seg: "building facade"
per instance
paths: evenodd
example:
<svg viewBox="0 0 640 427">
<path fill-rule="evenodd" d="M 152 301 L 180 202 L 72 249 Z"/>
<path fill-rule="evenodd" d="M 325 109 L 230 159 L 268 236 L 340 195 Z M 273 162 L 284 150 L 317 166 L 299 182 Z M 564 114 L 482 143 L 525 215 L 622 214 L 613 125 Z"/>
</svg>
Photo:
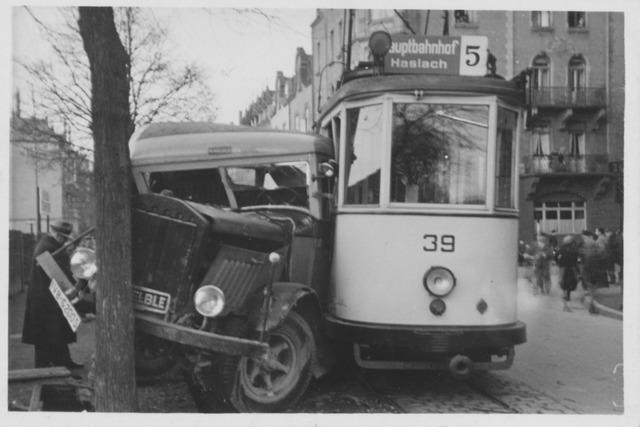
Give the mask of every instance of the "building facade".
<svg viewBox="0 0 640 427">
<path fill-rule="evenodd" d="M 319 9 L 312 24 L 314 121 L 324 104 L 339 86 L 341 74 L 348 62 L 352 70 L 358 62 L 371 60 L 367 40 L 373 31 L 383 30 L 393 34 L 446 35 L 482 35 L 488 37 L 489 49 L 496 58 L 497 73 L 509 80 L 524 70 L 530 69 L 526 122 L 520 137 L 520 239 L 532 240 L 537 232 L 578 233 L 584 230 L 602 227 L 614 230 L 622 226 L 622 179 L 624 143 L 624 15 L 618 12 L 555 11 L 396 10 L 357 10 Z M 351 28 L 351 51 L 347 50 L 349 28 Z"/>
<path fill-rule="evenodd" d="M 312 77 L 311 73 L 312 59 L 300 46 L 296 53 L 294 76 L 286 77 L 282 71 L 277 71 L 275 81 L 274 90 L 266 88 L 256 101 L 251 104 L 248 109 L 240 113 L 239 123 L 244 125 L 302 132 L 312 132 Z"/>
<path fill-rule="evenodd" d="M 30 234 L 49 231 L 49 225 L 55 221 L 62 220 L 72 222 L 76 231 L 84 230 L 94 225 L 93 205 L 91 197 L 92 175 L 91 164 L 88 158 L 70 145 L 67 137 L 54 131 L 45 119 L 21 117 L 19 108 L 15 108 L 10 124 L 10 229 Z"/>
</svg>

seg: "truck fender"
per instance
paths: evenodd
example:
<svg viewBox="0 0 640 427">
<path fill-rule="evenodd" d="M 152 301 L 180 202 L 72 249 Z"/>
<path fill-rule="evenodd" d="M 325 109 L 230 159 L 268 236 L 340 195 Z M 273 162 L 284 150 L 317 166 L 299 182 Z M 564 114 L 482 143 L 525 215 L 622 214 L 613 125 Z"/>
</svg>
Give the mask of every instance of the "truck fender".
<svg viewBox="0 0 640 427">
<path fill-rule="evenodd" d="M 266 330 L 271 331 L 281 324 L 285 319 L 290 311 L 296 306 L 299 301 L 308 296 L 313 300 L 318 301 L 317 296 L 314 290 L 308 286 L 292 282 L 274 282 L 272 286 L 272 297 L 269 304 L 266 325 Z M 262 330 L 264 318 L 263 306 L 255 307 L 254 314 L 251 316 L 253 325 L 256 331 Z M 306 313 L 300 313 L 304 318 Z"/>
<path fill-rule="evenodd" d="M 280 325 L 284 321 L 291 310 L 297 308 L 297 313 L 304 317 L 314 331 L 316 343 L 316 351 L 313 362 L 312 369 L 314 377 L 318 378 L 327 373 L 336 362 L 334 353 L 331 348 L 321 327 L 322 313 L 318 296 L 314 290 L 308 286 L 292 282 L 273 282 L 272 295 L 266 322 L 266 332 L 271 331 Z M 264 318 L 263 306 L 254 306 L 250 316 L 251 324 L 256 331 L 262 330 Z"/>
</svg>

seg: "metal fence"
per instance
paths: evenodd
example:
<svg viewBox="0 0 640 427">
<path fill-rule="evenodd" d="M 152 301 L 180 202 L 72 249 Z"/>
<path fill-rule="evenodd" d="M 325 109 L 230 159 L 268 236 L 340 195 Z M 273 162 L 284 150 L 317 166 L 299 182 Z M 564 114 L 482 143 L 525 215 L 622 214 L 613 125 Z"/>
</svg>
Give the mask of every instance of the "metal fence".
<svg viewBox="0 0 640 427">
<path fill-rule="evenodd" d="M 10 230 L 9 237 L 9 297 L 24 291 L 30 280 L 30 272 L 35 241 L 35 235 L 25 233 L 15 230 Z"/>
</svg>

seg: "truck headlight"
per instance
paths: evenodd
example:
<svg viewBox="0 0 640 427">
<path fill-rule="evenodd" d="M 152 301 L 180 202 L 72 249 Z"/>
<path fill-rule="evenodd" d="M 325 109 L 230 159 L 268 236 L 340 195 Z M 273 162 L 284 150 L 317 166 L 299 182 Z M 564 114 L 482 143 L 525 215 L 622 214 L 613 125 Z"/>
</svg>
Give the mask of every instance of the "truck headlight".
<svg viewBox="0 0 640 427">
<path fill-rule="evenodd" d="M 78 279 L 83 279 L 87 280 L 92 278 L 97 272 L 97 263 L 94 251 L 88 248 L 80 247 L 75 250 L 70 259 L 70 268 L 74 277 Z"/>
<path fill-rule="evenodd" d="M 216 286 L 208 285 L 199 288 L 194 295 L 194 305 L 199 314 L 206 317 L 214 317 L 220 314 L 224 308 L 225 304 L 224 292 Z"/>
<path fill-rule="evenodd" d="M 424 276 L 423 282 L 426 289 L 430 294 L 439 297 L 443 297 L 451 293 L 455 286 L 456 280 L 450 269 L 438 266 L 429 269 Z"/>
</svg>

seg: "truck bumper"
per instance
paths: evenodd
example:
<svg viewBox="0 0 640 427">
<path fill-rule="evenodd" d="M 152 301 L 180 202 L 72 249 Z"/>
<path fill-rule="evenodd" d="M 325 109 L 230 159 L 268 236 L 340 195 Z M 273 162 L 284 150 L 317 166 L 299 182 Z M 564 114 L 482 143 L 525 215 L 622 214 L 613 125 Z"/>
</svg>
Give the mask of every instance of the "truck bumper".
<svg viewBox="0 0 640 427">
<path fill-rule="evenodd" d="M 137 331 L 180 344 L 194 347 L 209 351 L 258 358 L 266 355 L 268 351 L 268 347 L 267 343 L 258 341 L 211 333 L 169 323 L 151 316 L 136 314 L 135 319 L 136 331 Z"/>
</svg>

